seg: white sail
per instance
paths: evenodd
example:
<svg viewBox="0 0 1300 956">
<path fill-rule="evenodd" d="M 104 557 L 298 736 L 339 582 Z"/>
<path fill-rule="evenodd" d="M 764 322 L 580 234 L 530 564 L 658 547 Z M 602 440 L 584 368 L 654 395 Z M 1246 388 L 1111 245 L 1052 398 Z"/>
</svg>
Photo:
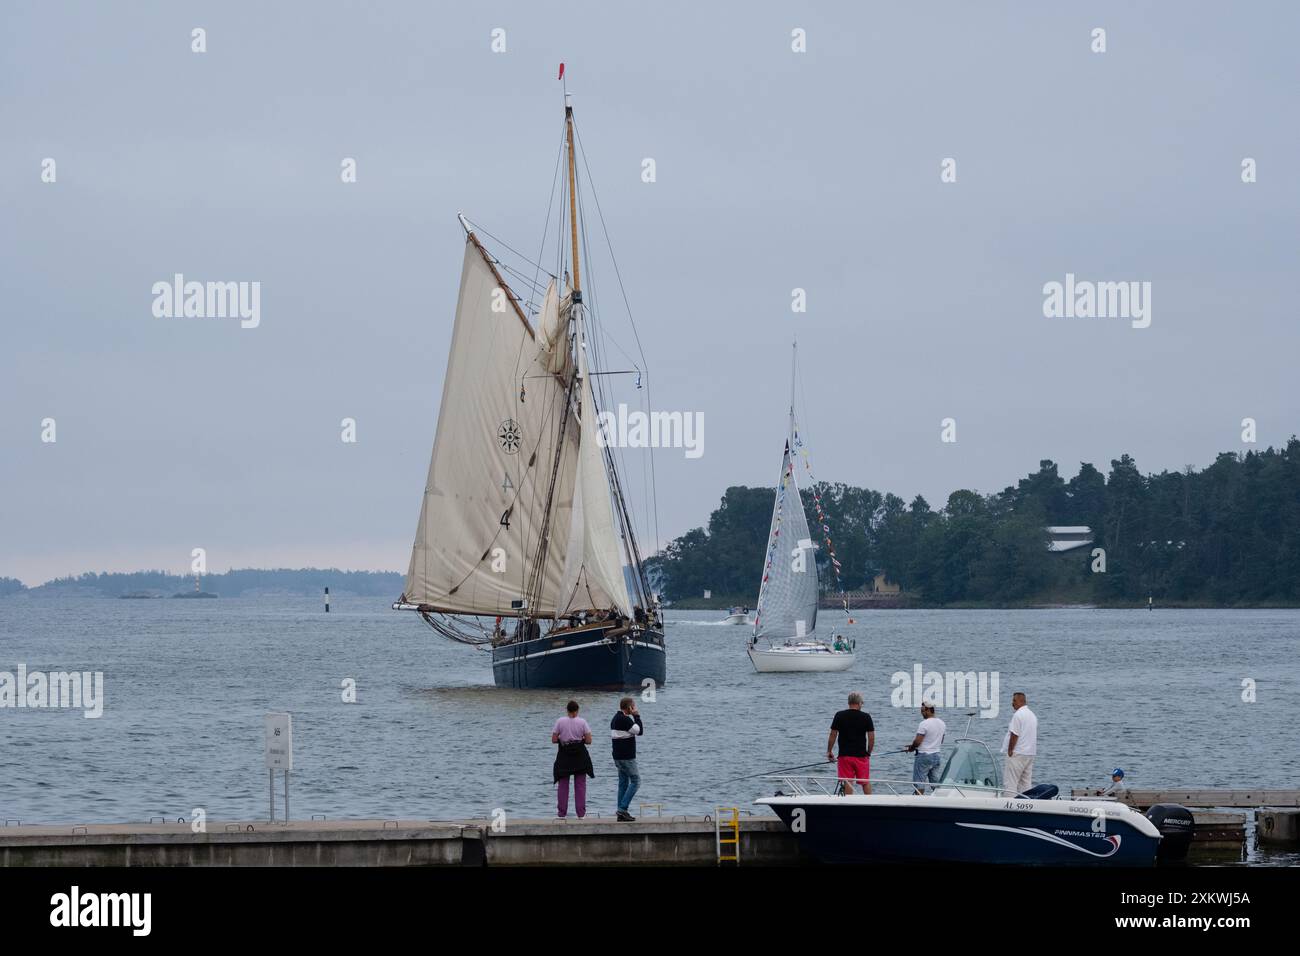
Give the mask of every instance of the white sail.
<svg viewBox="0 0 1300 956">
<path fill-rule="evenodd" d="M 612 508 L 611 491 L 605 463 L 605 451 L 599 440 L 599 424 L 584 346 L 580 346 L 578 353 L 578 369 L 582 400 L 579 457 L 573 521 L 565 577 L 565 590 L 572 595 L 568 602 L 571 610 L 616 608 L 626 616 L 631 616 L 632 610 L 621 558 L 621 550 Z"/>
<path fill-rule="evenodd" d="M 561 302 L 554 279 L 551 279 L 545 294 L 539 320 L 537 343 L 540 360 L 547 370 L 567 380 L 567 375 L 573 366 L 567 336 L 571 306 L 571 293 Z"/>
<path fill-rule="evenodd" d="M 456 317 L 432 456 L 404 593 L 405 601 L 451 612 L 482 615 L 520 615 L 516 603 L 526 598 L 544 530 L 552 473 L 557 476 L 550 506 L 549 542 L 531 615 L 554 617 L 565 599 L 561 587 L 578 459 L 579 427 L 567 405 L 565 382 L 546 369 L 549 352 L 541 352 L 531 329 L 473 235 L 467 239 Z M 561 422 L 567 414 L 568 420 L 556 470 Z"/>
<path fill-rule="evenodd" d="M 578 590 L 579 582 L 583 575 L 584 559 L 584 520 L 582 512 L 582 495 L 575 486 L 569 530 L 564 552 L 565 558 L 560 587 L 560 600 L 566 613 L 580 610 L 594 605 L 587 604 L 585 600 L 585 592 L 580 595 Z M 580 482 L 580 475 L 575 482 Z"/>
<path fill-rule="evenodd" d="M 781 478 L 777 488 L 766 557 L 755 620 L 755 636 L 773 640 L 781 640 L 810 634 L 815 630 L 818 598 L 818 583 L 815 557 L 816 547 L 811 539 L 802 502 L 794 473 L 792 453 L 787 441 L 782 463 Z"/>
</svg>

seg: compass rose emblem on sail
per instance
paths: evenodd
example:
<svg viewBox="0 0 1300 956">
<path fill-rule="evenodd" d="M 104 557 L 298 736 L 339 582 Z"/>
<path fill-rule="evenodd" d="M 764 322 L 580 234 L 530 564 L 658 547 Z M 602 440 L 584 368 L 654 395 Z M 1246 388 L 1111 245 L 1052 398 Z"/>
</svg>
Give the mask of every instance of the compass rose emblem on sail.
<svg viewBox="0 0 1300 956">
<path fill-rule="evenodd" d="M 508 419 L 500 424 L 497 435 L 499 443 L 506 454 L 516 454 L 519 450 L 522 440 L 522 434 L 519 424 L 512 419 Z"/>
</svg>

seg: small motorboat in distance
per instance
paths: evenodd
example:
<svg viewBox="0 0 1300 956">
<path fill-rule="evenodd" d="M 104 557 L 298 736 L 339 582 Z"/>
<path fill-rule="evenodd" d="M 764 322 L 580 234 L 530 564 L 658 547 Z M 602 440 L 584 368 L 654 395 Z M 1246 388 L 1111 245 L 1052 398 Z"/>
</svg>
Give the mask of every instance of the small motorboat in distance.
<svg viewBox="0 0 1300 956">
<path fill-rule="evenodd" d="M 780 787 L 775 795 L 754 801 L 773 809 L 811 855 L 824 863 L 923 862 L 1016 864 L 1021 865 L 1145 866 L 1184 858 L 1192 838 L 1193 816 L 1186 808 L 1171 804 L 1153 806 L 1145 815 L 1117 801 L 1094 798 L 1058 798 L 1055 785 L 1039 785 L 1020 795 L 1001 789 L 998 765 L 988 747 L 978 740 L 959 738 L 932 793 L 922 796 L 911 781 L 871 778 L 872 794 L 839 795 L 836 778 L 771 775 Z"/>
<path fill-rule="evenodd" d="M 723 623 L 731 625 L 748 625 L 752 623 L 748 615 L 748 608 L 734 607 L 728 609 L 728 614 Z"/>
</svg>

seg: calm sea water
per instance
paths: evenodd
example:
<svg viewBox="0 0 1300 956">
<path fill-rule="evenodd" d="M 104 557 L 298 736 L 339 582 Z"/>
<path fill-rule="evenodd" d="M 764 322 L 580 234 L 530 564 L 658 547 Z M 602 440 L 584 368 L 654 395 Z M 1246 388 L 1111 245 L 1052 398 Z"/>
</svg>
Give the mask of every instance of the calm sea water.
<svg viewBox="0 0 1300 956">
<path fill-rule="evenodd" d="M 385 600 L 335 595 L 331 614 L 307 597 L 208 600 L 0 599 L 0 670 L 102 670 L 106 682 L 103 718 L 86 720 L 79 711 L 0 709 L 0 816 L 28 823 L 140 822 L 161 814 L 173 820 L 203 806 L 211 819 L 257 819 L 267 812 L 267 777 L 263 762 L 263 714 L 286 710 L 294 714 L 293 816 L 443 819 L 487 815 L 499 807 L 514 815 L 552 815 L 550 728 L 570 693 L 497 690 L 486 653 L 444 641 L 412 615 L 391 611 Z M 914 670 L 998 672 L 999 715 L 975 721 L 971 732 L 997 747 L 1010 715 L 1010 693 L 1023 688 L 1041 724 L 1035 779 L 1062 787 L 1103 785 L 1118 765 L 1136 787 L 1300 787 L 1300 611 L 1037 610 L 1033 611 L 863 611 L 843 631 L 857 639 L 858 660 L 850 673 L 820 675 L 757 675 L 743 652 L 748 629 L 718 624 L 720 612 L 669 613 L 668 685 L 640 706 L 647 730 L 638 748 L 644 783 L 636 801 L 663 803 L 663 813 L 704 813 L 719 805 L 745 805 L 762 793 L 761 783 L 732 778 L 819 760 L 831 717 L 853 688 L 865 694 L 882 753 L 910 742 L 918 717 L 890 704 L 892 673 Z M 604 734 L 619 694 L 575 692 L 596 732 L 590 812 L 613 813 L 616 781 Z M 910 776 L 910 755 L 873 759 L 873 774 Z M 355 680 L 357 703 L 343 703 L 342 681 Z M 966 724 L 957 712 L 942 712 L 953 734 Z M 1245 679 L 1256 681 L 1256 703 L 1242 701 Z M 1295 855 L 1264 855 L 1265 862 L 1300 862 Z M 843 613 L 825 612 L 822 623 L 843 623 Z"/>
</svg>

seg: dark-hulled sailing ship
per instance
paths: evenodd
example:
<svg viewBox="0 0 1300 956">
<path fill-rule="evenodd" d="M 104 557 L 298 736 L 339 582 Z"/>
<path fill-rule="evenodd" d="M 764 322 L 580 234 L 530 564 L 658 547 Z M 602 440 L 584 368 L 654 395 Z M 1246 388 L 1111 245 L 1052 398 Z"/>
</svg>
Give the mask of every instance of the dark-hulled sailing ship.
<svg viewBox="0 0 1300 956">
<path fill-rule="evenodd" d="M 646 578 L 616 460 L 601 436 L 593 363 L 601 352 L 589 307 L 584 300 L 579 255 L 580 215 L 573 110 L 566 94 L 564 128 L 568 183 L 560 182 L 561 208 L 567 207 L 567 241 L 560 244 L 558 269 L 547 285 L 532 327 L 521 299 L 502 276 L 507 266 L 489 251 L 473 225 L 462 216 L 466 239 L 458 302 L 433 451 L 404 592 L 393 608 L 416 611 L 442 636 L 490 649 L 495 685 L 513 688 L 626 688 L 665 684 L 666 656 L 659 603 Z"/>
</svg>

